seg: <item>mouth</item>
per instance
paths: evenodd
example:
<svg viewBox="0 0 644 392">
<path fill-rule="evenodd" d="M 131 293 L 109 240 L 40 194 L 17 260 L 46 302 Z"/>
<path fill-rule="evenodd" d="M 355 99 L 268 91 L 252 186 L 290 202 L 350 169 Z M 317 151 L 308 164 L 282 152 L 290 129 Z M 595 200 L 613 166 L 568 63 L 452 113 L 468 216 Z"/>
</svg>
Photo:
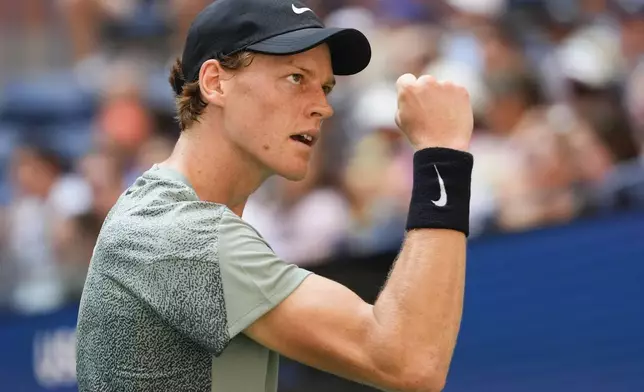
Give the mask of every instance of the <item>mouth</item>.
<svg viewBox="0 0 644 392">
<path fill-rule="evenodd" d="M 314 146 L 317 140 L 317 136 L 316 136 L 309 132 L 305 132 L 303 133 L 297 134 L 290 136 L 291 139 L 295 141 L 306 145 L 310 147 Z"/>
</svg>

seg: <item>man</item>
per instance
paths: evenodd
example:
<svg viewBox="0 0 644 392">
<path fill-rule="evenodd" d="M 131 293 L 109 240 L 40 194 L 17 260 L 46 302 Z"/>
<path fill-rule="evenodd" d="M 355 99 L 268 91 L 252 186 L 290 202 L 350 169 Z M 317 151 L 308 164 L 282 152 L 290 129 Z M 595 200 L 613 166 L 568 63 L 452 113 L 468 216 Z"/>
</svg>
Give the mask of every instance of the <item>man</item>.
<svg viewBox="0 0 644 392">
<path fill-rule="evenodd" d="M 96 245 L 81 304 L 78 325 L 77 373 L 81 391 L 277 391 L 278 353 L 314 367 L 385 390 L 412 391 L 439 391 L 444 385 L 461 318 L 472 155 L 466 153 L 472 129 L 472 114 L 467 91 L 453 85 L 439 83 L 430 77 L 403 76 L 398 80 L 399 100 L 398 123 L 417 151 L 414 157 L 415 188 L 410 207 L 407 239 L 376 305 L 367 304 L 347 288 L 280 260 L 255 230 L 240 218 L 248 197 L 272 174 L 295 180 L 303 179 L 323 120 L 333 115 L 326 96 L 334 85 L 333 75 L 358 73 L 369 63 L 370 49 L 366 38 L 356 30 L 326 29 L 312 11 L 301 3 L 282 0 L 218 0 L 197 16 L 189 32 L 182 60 L 176 65 L 171 78 L 177 99 L 182 134 L 170 158 L 146 172 L 123 194 L 107 217 Z"/>
<path fill-rule="evenodd" d="M 67 228 L 76 218 L 89 210 L 92 202 L 91 191 L 86 183 L 79 177 L 65 173 L 63 161 L 57 152 L 38 146 L 22 146 L 15 149 L 10 164 L 12 187 L 15 193 L 7 209 L 6 224 L 7 231 L 6 246 L 1 252 L 10 260 L 9 270 L 15 274 L 10 284 L 13 288 L 11 296 L 11 306 L 20 313 L 33 314 L 50 312 L 63 306 L 69 289 L 66 285 L 66 273 L 70 265 L 63 256 L 74 247 L 67 241 Z"/>
</svg>

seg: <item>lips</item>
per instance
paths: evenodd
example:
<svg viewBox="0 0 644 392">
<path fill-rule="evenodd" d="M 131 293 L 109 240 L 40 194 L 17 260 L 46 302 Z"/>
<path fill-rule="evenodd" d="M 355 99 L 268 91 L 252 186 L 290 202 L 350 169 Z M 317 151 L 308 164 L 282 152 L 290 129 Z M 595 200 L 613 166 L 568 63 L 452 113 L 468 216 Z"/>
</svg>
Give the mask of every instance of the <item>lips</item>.
<svg viewBox="0 0 644 392">
<path fill-rule="evenodd" d="M 309 131 L 297 134 L 291 135 L 290 138 L 295 141 L 306 145 L 310 147 L 312 147 L 316 142 L 318 138 L 317 131 L 318 130 L 311 130 L 313 131 Z"/>
</svg>

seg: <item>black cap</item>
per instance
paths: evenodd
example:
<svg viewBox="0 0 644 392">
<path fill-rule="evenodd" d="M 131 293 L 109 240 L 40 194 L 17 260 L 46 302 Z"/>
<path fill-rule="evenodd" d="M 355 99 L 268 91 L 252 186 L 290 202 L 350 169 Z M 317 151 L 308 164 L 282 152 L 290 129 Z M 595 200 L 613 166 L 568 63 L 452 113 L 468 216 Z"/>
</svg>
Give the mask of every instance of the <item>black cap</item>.
<svg viewBox="0 0 644 392">
<path fill-rule="evenodd" d="M 209 59 L 220 59 L 241 51 L 246 51 L 276 55 L 287 55 L 303 52 L 326 42 L 330 49 L 334 75 L 351 75 L 362 71 L 369 63 L 371 56 L 371 48 L 367 39 L 359 30 L 344 28 L 326 28 L 315 12 L 299 1 L 283 0 L 216 0 L 202 11 L 194 20 L 189 30 L 182 59 L 184 82 L 197 81 L 201 65 Z M 182 86 L 175 86 L 175 91 L 180 92 Z"/>
</svg>

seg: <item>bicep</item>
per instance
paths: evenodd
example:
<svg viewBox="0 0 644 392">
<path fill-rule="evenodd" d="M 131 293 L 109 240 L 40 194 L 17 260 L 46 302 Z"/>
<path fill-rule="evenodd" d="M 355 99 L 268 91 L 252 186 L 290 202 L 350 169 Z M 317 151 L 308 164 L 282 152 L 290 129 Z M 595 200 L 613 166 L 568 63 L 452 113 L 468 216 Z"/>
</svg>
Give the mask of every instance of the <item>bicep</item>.
<svg viewBox="0 0 644 392">
<path fill-rule="evenodd" d="M 309 275 L 293 293 L 272 310 L 256 321 L 244 331 L 249 337 L 268 348 L 294 360 L 330 373 L 355 381 L 373 385 L 385 386 L 391 383 L 376 361 L 378 349 L 371 343 L 379 340 L 374 336 L 377 328 L 372 306 L 366 303 L 352 291 L 338 283 L 316 275 Z"/>
<path fill-rule="evenodd" d="M 242 332 L 263 346 L 302 363 L 358 382 L 385 387 L 393 383 L 388 375 L 397 373 L 381 370 L 388 367 L 391 351 L 383 355 L 384 347 L 392 347 L 386 339 L 379 339 L 380 331 L 372 307 L 347 288 L 337 283 L 283 262 L 249 226 L 231 214 L 225 214 L 220 227 L 219 263 L 223 284 L 230 336 L 234 337 L 238 332 Z M 388 365 L 382 366 L 384 358 Z"/>
</svg>

